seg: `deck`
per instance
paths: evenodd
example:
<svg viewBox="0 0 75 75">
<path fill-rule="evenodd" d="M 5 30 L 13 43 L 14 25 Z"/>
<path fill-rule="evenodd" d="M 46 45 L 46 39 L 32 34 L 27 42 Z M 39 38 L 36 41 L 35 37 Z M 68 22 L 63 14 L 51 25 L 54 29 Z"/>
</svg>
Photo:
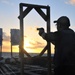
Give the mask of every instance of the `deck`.
<svg viewBox="0 0 75 75">
<path fill-rule="evenodd" d="M 28 58 L 27 59 L 25 58 L 25 64 L 24 64 L 24 75 L 47 75 L 47 65 L 46 65 L 46 58 L 42 59 L 40 58 L 40 59 L 37 58 L 37 59 L 34 59 L 34 58 L 33 59 Z M 20 62 L 16 60 L 16 61 L 12 61 L 12 62 L 9 61 L 9 59 L 7 59 L 5 60 L 5 63 L 0 63 L 0 75 L 20 75 L 20 70 L 22 69 L 20 68 Z M 38 60 L 36 61 L 36 60 Z M 37 62 L 37 61 L 39 61 Z"/>
</svg>

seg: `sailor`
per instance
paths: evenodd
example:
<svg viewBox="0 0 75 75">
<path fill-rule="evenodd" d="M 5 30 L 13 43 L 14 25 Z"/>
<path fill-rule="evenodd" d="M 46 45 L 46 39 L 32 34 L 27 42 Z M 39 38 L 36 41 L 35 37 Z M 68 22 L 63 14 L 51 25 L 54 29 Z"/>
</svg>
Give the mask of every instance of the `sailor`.
<svg viewBox="0 0 75 75">
<path fill-rule="evenodd" d="M 39 35 L 45 40 L 54 44 L 55 48 L 54 56 L 54 60 L 53 60 L 55 68 L 54 66 L 54 75 L 75 75 L 75 33 L 70 27 L 70 21 L 68 17 L 66 16 L 61 16 L 61 17 L 54 21 L 55 24 L 56 22 L 56 25 L 57 31 L 48 33 L 47 34 L 44 30 L 44 28 L 40 28 L 38 29 L 39 31 Z"/>
</svg>

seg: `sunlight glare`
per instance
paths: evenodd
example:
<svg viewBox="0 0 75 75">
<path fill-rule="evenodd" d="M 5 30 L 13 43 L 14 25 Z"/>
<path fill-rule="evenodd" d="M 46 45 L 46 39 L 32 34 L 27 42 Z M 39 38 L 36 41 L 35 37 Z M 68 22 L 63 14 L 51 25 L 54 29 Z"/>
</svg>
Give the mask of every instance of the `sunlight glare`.
<svg viewBox="0 0 75 75">
<path fill-rule="evenodd" d="M 29 47 L 30 47 L 30 44 L 28 39 L 26 38 L 24 42 L 24 48 Z"/>
</svg>

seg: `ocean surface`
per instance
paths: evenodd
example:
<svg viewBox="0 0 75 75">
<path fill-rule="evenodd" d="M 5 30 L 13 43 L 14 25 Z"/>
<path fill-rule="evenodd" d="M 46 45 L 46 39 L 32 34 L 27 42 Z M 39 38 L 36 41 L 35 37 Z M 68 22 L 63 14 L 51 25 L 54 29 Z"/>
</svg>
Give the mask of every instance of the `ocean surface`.
<svg viewBox="0 0 75 75">
<path fill-rule="evenodd" d="M 2 52 L 1 56 L 2 54 L 2 57 L 7 58 L 11 58 L 11 53 L 9 52 Z M 14 53 L 16 52 L 12 53 L 12 56 L 18 58 L 19 57 L 19 53 Z M 33 57 L 39 55 L 39 53 L 28 53 Z M 47 54 L 43 54 L 43 56 L 47 56 Z M 25 54 L 23 55 L 26 57 L 27 57 Z"/>
<path fill-rule="evenodd" d="M 7 58 L 11 58 L 11 53 L 9 52 L 2 52 L 1 56 L 2 54 L 2 57 Z M 19 53 L 14 53 L 16 52 L 12 53 L 12 56 L 18 58 L 19 57 Z M 28 53 L 33 57 L 39 55 L 39 53 Z M 42 56 L 47 56 L 47 54 L 43 54 Z M 28 57 L 25 55 L 24 53 L 24 57 Z M 54 54 L 50 55 L 53 56 L 53 55 Z"/>
</svg>

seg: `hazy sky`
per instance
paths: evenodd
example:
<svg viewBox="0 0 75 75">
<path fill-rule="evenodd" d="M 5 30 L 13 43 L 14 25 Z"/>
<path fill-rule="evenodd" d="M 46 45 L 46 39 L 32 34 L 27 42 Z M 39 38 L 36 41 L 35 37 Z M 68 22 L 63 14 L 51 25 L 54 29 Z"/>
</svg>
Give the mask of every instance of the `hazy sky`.
<svg viewBox="0 0 75 75">
<path fill-rule="evenodd" d="M 55 31 L 56 29 L 55 24 L 54 26 L 53 21 L 59 18 L 59 17 L 65 15 L 63 16 L 68 16 L 70 19 L 71 23 L 71 27 L 74 31 L 75 29 L 75 14 L 74 16 L 75 12 L 75 0 L 0 0 L 0 28 L 3 28 L 3 51 L 10 51 L 11 46 L 10 39 L 10 29 L 19 29 L 20 25 L 19 27 L 19 18 L 18 20 L 19 12 L 19 4 L 22 3 L 34 4 L 41 5 L 45 5 L 45 6 L 49 5 L 50 7 L 50 17 L 51 15 L 50 19 L 51 18 L 50 22 L 51 20 L 51 31 Z M 39 15 L 36 11 L 32 10 L 26 17 L 24 20 L 24 32 L 25 36 L 24 34 L 25 40 L 25 49 L 29 52 L 40 52 L 42 48 L 43 49 L 45 47 L 46 43 L 46 41 L 45 41 L 38 35 L 38 31 L 35 29 L 38 27 L 44 27 L 46 30 L 46 23 Z M 15 47 L 14 46 L 13 51 L 17 51 L 19 50 Z M 53 51 L 53 45 L 52 47 L 52 53 Z"/>
</svg>

